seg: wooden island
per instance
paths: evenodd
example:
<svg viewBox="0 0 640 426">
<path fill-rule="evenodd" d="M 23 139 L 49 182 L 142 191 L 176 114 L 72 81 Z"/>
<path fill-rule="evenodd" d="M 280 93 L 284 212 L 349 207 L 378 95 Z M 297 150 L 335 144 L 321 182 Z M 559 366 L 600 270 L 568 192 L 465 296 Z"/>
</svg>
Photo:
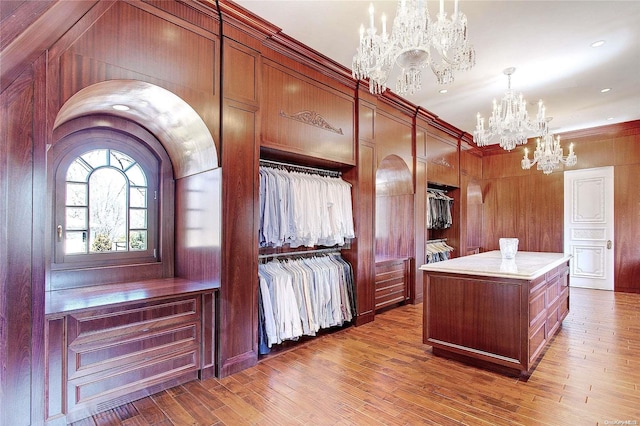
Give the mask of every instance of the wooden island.
<svg viewBox="0 0 640 426">
<path fill-rule="evenodd" d="M 525 378 L 529 376 L 547 344 L 558 330 L 569 311 L 569 261 L 572 256 L 562 253 L 518 252 L 512 260 L 502 259 L 500 251 L 492 251 L 423 265 L 419 268 L 424 271 L 424 297 L 423 342 L 432 346 L 434 354 L 509 373 L 517 373 Z"/>
</svg>

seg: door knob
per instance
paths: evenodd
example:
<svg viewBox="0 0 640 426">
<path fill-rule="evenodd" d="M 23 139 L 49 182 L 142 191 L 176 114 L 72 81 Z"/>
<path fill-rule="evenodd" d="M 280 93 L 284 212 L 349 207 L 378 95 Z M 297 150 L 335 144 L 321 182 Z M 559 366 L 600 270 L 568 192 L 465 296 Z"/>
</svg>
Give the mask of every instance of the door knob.
<svg viewBox="0 0 640 426">
<path fill-rule="evenodd" d="M 613 241 L 609 240 L 607 242 L 607 249 L 611 249 L 612 247 L 612 242 Z"/>
</svg>

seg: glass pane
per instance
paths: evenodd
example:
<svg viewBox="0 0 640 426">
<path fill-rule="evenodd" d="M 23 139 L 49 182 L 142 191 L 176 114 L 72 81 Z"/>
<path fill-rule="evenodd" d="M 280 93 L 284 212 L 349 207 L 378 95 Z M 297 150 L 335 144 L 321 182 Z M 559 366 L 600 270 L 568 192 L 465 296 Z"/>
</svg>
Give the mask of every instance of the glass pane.
<svg viewBox="0 0 640 426">
<path fill-rule="evenodd" d="M 136 162 L 130 157 L 118 151 L 112 150 L 110 152 L 111 155 L 110 160 L 110 165 L 114 167 L 121 169 L 119 170 L 124 170 L 128 168 L 132 164 Z"/>
<path fill-rule="evenodd" d="M 126 248 L 127 228 L 127 182 L 122 173 L 113 168 L 103 168 L 93 172 L 89 180 L 89 195 L 90 211 L 89 226 L 91 233 L 91 252 L 98 252 L 112 250 L 108 247 L 116 247 L 116 243 L 124 243 Z"/>
<path fill-rule="evenodd" d="M 126 240 L 124 236 L 120 236 L 117 241 L 114 242 L 114 249 L 117 251 L 128 251 L 127 246 L 127 244 Z"/>
<path fill-rule="evenodd" d="M 107 165 L 107 156 L 108 150 L 103 149 L 96 150 L 90 151 L 86 153 L 81 156 L 88 164 L 95 168 L 102 166 Z"/>
<path fill-rule="evenodd" d="M 130 207 L 140 207 L 144 208 L 147 207 L 147 202 L 146 198 L 147 194 L 147 189 L 145 188 L 132 187 L 130 190 Z"/>
<path fill-rule="evenodd" d="M 133 167 L 126 172 L 132 186 L 136 186 L 145 187 L 147 186 L 146 179 L 145 175 L 141 167 L 136 163 Z"/>
<path fill-rule="evenodd" d="M 130 229 L 147 229 L 147 209 L 130 209 Z"/>
<path fill-rule="evenodd" d="M 65 254 L 83 254 L 87 252 L 87 244 L 86 231 L 67 231 L 65 239 Z"/>
<path fill-rule="evenodd" d="M 147 250 L 147 231 L 130 231 L 130 250 Z"/>
<path fill-rule="evenodd" d="M 94 231 L 91 231 L 91 246 L 90 251 L 95 253 L 98 252 L 111 252 L 114 247 L 113 241 L 110 236 L 104 233 L 94 233 Z"/>
<path fill-rule="evenodd" d="M 71 206 L 87 206 L 87 184 L 67 183 L 66 188 L 66 205 Z"/>
<path fill-rule="evenodd" d="M 66 207 L 66 230 L 85 230 L 88 228 L 87 223 L 87 207 Z"/>
<path fill-rule="evenodd" d="M 82 160 L 76 159 L 69 167 L 67 171 L 66 179 L 67 181 L 86 182 L 89 174 L 91 170 Z"/>
</svg>

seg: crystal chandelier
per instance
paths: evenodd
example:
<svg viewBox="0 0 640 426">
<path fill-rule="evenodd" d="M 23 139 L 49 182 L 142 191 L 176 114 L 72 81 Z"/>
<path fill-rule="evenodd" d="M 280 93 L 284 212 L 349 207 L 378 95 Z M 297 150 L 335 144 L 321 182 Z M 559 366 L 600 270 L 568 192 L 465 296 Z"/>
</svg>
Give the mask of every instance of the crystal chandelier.
<svg viewBox="0 0 640 426">
<path fill-rule="evenodd" d="M 535 120 L 530 121 L 526 107 L 526 101 L 521 93 L 517 95 L 511 88 L 511 75 L 515 72 L 515 68 L 511 67 L 502 71 L 508 78 L 508 88 L 499 105 L 494 98 L 492 113 L 486 130 L 484 126 L 484 119 L 478 112 L 476 129 L 473 133 L 474 142 L 479 146 L 486 146 L 495 135 L 500 135 L 500 146 L 509 152 L 518 145 L 526 144 L 529 131 L 539 135 L 544 131 L 545 123 L 545 108 L 541 99 L 538 103 L 538 112 Z"/>
<path fill-rule="evenodd" d="M 436 77 L 439 84 L 448 84 L 454 81 L 454 71 L 468 70 L 475 65 L 475 52 L 467 38 L 467 18 L 458 8 L 458 0 L 455 0 L 454 12 L 449 20 L 444 9 L 444 0 L 440 0 L 440 9 L 435 22 L 431 21 L 425 0 L 399 0 L 391 32 L 387 34 L 386 17 L 381 16 L 382 33 L 378 35 L 374 22 L 374 11 L 372 3 L 369 8 L 369 28 L 365 29 L 363 24 L 360 29 L 360 44 L 353 58 L 352 76 L 357 79 L 369 78 L 370 82 L 369 88 L 372 94 L 381 94 L 386 90 L 388 78 L 395 64 L 400 67 L 401 73 L 396 84 L 396 93 L 403 95 L 407 93 L 413 94 L 421 88 L 421 70 L 429 66 Z"/>
<path fill-rule="evenodd" d="M 545 124 L 542 139 L 538 138 L 533 160 L 530 160 L 528 156 L 528 149 L 524 148 L 524 157 L 521 162 L 522 169 L 528 170 L 532 165 L 537 164 L 537 170 L 542 170 L 544 174 L 549 174 L 554 170 L 559 168 L 562 163 L 569 167 L 575 165 L 577 161 L 577 157 L 573 150 L 573 143 L 569 144 L 569 154 L 565 157 L 563 153 L 563 149 L 560 144 L 560 136 L 554 136 L 548 129 L 548 122 L 550 119 Z"/>
</svg>

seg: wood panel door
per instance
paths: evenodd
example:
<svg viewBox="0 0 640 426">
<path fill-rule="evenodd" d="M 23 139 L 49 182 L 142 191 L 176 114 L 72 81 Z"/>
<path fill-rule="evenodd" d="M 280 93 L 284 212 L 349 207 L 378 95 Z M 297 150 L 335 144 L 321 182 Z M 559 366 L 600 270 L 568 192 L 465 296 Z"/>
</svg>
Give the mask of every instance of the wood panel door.
<svg viewBox="0 0 640 426">
<path fill-rule="evenodd" d="M 571 263 L 571 286 L 578 287 L 610 290 L 614 289 L 614 252 L 613 248 L 614 228 L 614 194 L 613 167 L 595 168 L 564 172 L 565 203 L 564 224 L 564 251 L 573 255 Z"/>
</svg>

